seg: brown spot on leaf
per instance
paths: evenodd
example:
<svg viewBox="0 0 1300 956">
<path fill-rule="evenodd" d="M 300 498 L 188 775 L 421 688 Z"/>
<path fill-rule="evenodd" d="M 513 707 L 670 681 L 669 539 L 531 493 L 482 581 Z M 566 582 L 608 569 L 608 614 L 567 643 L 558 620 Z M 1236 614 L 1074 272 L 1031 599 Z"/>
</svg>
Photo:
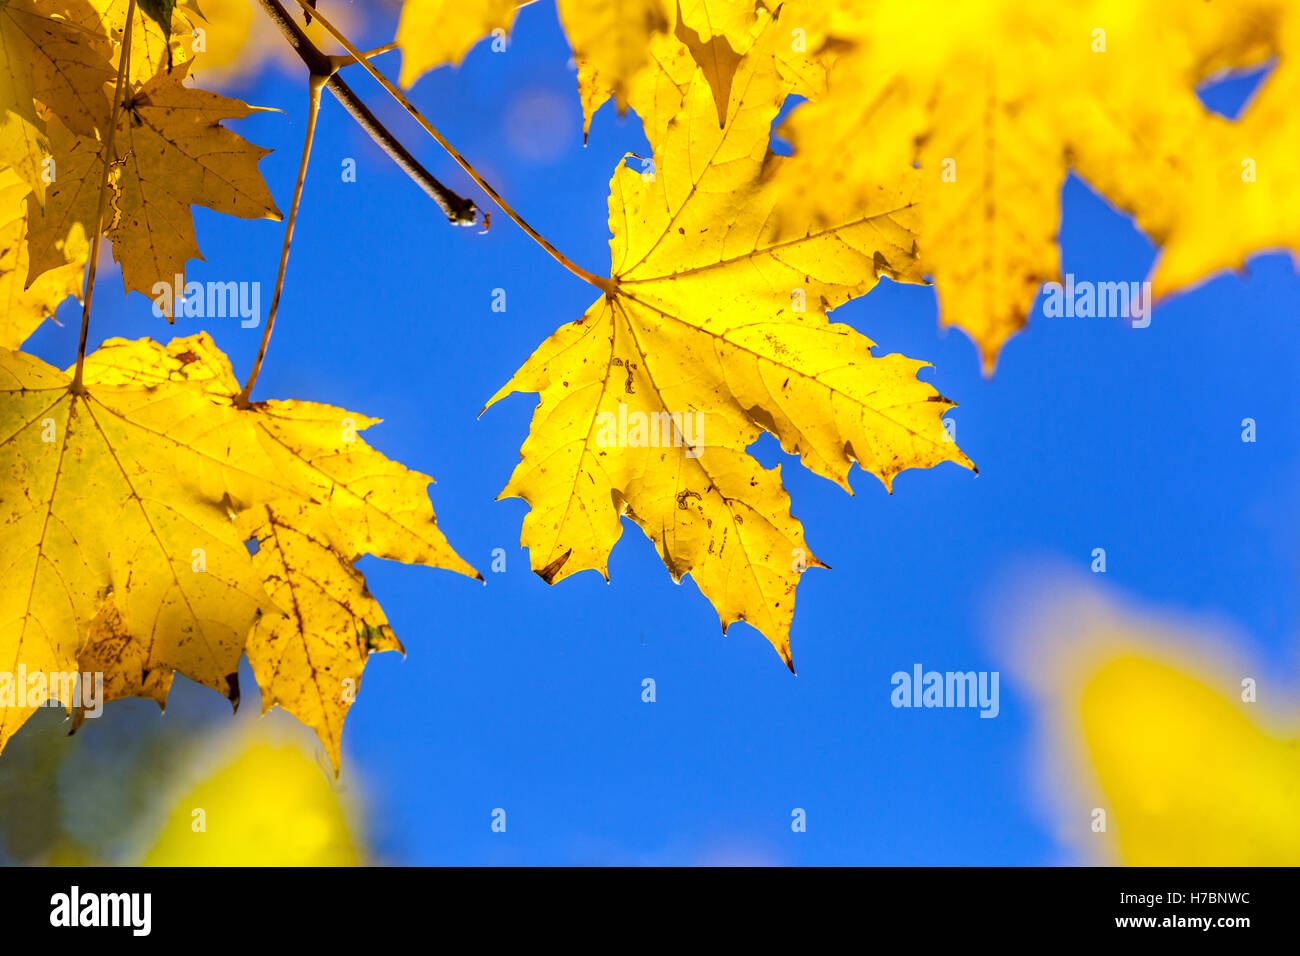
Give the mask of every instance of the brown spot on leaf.
<svg viewBox="0 0 1300 956">
<path fill-rule="evenodd" d="M 555 577 L 563 567 L 573 552 L 570 548 L 544 568 L 534 571 L 543 581 L 549 585 L 553 583 Z"/>
</svg>

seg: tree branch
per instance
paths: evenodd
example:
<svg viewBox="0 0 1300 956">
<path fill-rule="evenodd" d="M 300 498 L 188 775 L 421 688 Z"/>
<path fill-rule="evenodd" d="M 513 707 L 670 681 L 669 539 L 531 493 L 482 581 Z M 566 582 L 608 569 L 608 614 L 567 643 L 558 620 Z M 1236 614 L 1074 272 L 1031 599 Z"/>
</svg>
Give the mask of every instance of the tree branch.
<svg viewBox="0 0 1300 956">
<path fill-rule="evenodd" d="M 337 73 L 335 61 L 318 49 L 295 22 L 279 0 L 258 0 L 266 13 L 276 24 L 312 74 L 329 77 L 325 86 L 381 148 L 438 204 L 453 225 L 472 225 L 477 222 L 479 211 L 473 200 L 462 197 L 449 189 L 424 168 L 378 119 Z"/>
<path fill-rule="evenodd" d="M 606 294 L 611 294 L 617 289 L 614 280 L 599 276 L 577 265 L 525 221 L 495 189 L 418 110 L 402 92 L 370 62 L 368 58 L 340 31 L 329 22 L 327 18 L 315 9 L 313 0 L 296 0 L 305 13 L 312 11 L 317 21 L 350 56 L 341 59 L 342 63 L 356 63 L 370 74 L 408 113 L 462 168 L 484 191 L 523 231 L 569 271 Z"/>
</svg>

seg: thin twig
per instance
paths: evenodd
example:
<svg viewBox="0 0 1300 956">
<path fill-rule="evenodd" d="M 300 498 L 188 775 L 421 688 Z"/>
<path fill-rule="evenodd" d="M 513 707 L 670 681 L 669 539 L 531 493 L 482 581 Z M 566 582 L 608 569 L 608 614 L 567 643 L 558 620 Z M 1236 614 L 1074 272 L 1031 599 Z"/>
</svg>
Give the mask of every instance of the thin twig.
<svg viewBox="0 0 1300 956">
<path fill-rule="evenodd" d="M 409 113 L 452 157 L 465 171 L 516 224 L 563 266 L 575 275 L 608 294 L 616 288 L 612 280 L 598 276 L 572 262 L 523 219 L 477 171 L 410 102 L 404 94 L 393 84 L 336 28 L 317 10 L 312 9 L 306 0 L 297 0 L 300 6 L 306 11 Z M 261 0 L 265 3 L 278 3 L 278 0 Z"/>
<path fill-rule="evenodd" d="M 91 235 L 89 255 L 83 297 L 83 310 L 75 369 L 71 388 L 74 393 L 84 392 L 83 373 L 94 284 L 97 270 L 109 181 L 113 164 L 113 150 L 118 117 L 129 72 L 132 26 L 137 0 L 130 0 L 126 17 L 110 119 L 105 135 L 102 157 L 103 161 L 98 196 L 94 230 Z"/>
<path fill-rule="evenodd" d="M 383 53 L 392 51 L 398 49 L 398 44 L 395 40 L 389 43 L 364 52 L 364 58 L 368 60 Z"/>
<path fill-rule="evenodd" d="M 327 77 L 313 74 L 309 78 L 309 111 L 301 159 L 289 214 L 287 218 L 275 286 L 258 352 L 252 368 L 235 404 L 244 407 L 248 407 L 250 396 L 263 364 L 274 325 L 285 278 L 291 243 L 302 194 L 314 137 L 321 96 L 321 90 L 327 81 Z"/>
<path fill-rule="evenodd" d="M 381 148 L 438 204 L 453 225 L 473 225 L 477 222 L 478 210 L 473 200 L 462 197 L 445 186 L 423 167 L 366 106 L 341 77 L 335 74 L 335 65 L 328 55 L 319 50 L 292 18 L 279 0 L 259 0 L 262 6 L 272 21 L 277 25 L 313 75 L 329 76 L 325 86 Z"/>
</svg>

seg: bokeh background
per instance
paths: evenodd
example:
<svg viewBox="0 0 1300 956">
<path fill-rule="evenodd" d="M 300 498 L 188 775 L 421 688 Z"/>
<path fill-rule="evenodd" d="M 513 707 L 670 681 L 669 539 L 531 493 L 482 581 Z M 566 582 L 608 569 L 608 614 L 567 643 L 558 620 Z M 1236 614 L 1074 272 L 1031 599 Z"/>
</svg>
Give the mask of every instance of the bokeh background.
<svg viewBox="0 0 1300 956">
<path fill-rule="evenodd" d="M 800 589 L 791 642 L 799 676 L 792 677 L 763 638 L 743 624 L 722 635 L 714 612 L 688 579 L 675 587 L 646 538 L 629 522 L 604 582 L 594 571 L 547 588 L 518 545 L 523 502 L 494 500 L 516 463 L 534 403 L 518 395 L 477 417 L 484 403 L 554 327 L 579 317 L 594 296 L 500 214 L 488 233 L 449 227 L 438 210 L 326 96 L 275 337 L 255 395 L 324 401 L 386 419 L 366 439 L 390 456 L 438 478 L 431 493 L 442 529 L 487 582 L 365 558 L 361 567 L 409 654 L 373 656 L 345 731 L 343 776 L 333 781 L 310 734 L 281 712 L 262 718 L 250 670 L 238 718 L 221 697 L 178 678 L 166 716 L 142 701 L 118 702 L 68 740 L 59 713 L 40 713 L 0 758 L 0 852 L 8 862 L 383 862 L 411 864 L 1021 864 L 1195 861 L 1300 862 L 1294 812 L 1300 793 L 1296 575 L 1300 431 L 1294 385 L 1300 281 L 1291 254 L 1270 252 L 1161 304 L 1145 330 L 1107 319 L 1035 318 L 1004 350 L 995 379 L 982 379 L 974 346 L 959 332 L 938 330 L 933 289 L 888 283 L 834 313 L 889 351 L 934 362 L 928 380 L 956 402 L 956 439 L 981 468 L 977 478 L 953 465 L 899 475 L 893 495 L 857 471 L 854 497 L 804 471 L 767 437 L 754 450 L 766 466 L 778 462 L 810 545 L 834 570 L 808 573 Z M 412 100 L 530 222 L 575 261 L 598 273 L 608 266 L 607 182 L 625 152 L 649 154 L 636 117 L 602 109 L 584 146 L 572 56 L 550 0 L 523 8 L 504 53 L 480 43 L 459 69 L 440 68 L 414 87 Z M 204 1 L 204 12 L 233 26 L 210 37 L 211 58 L 235 67 L 193 70 L 198 83 L 276 109 L 233 125 L 247 139 L 275 150 L 260 166 L 282 208 L 288 208 L 305 121 L 306 77 L 261 14 L 242 0 Z M 1063 186 L 1062 267 L 1080 280 L 1142 280 L 1159 251 L 1084 181 Z M 182 320 L 171 330 L 108 268 L 98 283 L 90 338 L 187 335 L 205 327 L 245 373 L 261 335 L 232 319 Z M 205 261 L 190 264 L 191 280 L 260 281 L 268 304 L 283 227 L 194 211 Z M 927 669 L 1001 672 L 1000 714 L 892 708 L 890 676 L 918 662 Z M 468 179 L 358 68 L 347 79 L 439 178 L 488 205 Z M 326 2 L 363 49 L 392 40 L 396 5 Z M 60 367 L 74 360 L 78 325 L 71 304 L 26 347 Z M 1205 107 L 1235 116 L 1268 73 L 1267 65 L 1205 86 Z M 1109 810 L 1107 832 L 1092 832 L 1092 807 Z M 1257 702 L 1240 702 L 1242 678 L 1257 681 Z M 207 809 L 206 831 L 192 832 L 192 808 Z M 1092 573 L 1093 548 L 1106 549 L 1106 573 Z M 1244 418 L 1256 420 L 1257 441 L 1242 442 Z M 645 677 L 656 680 L 656 702 L 641 701 Z M 791 831 L 794 809 L 806 811 L 807 832 Z M 494 809 L 506 810 L 506 833 L 491 830 Z M 505 289 L 507 311 L 492 311 L 493 290 Z M 505 572 L 492 572 L 493 549 L 504 549 Z M 1226 770 L 1243 784 L 1215 788 Z M 395 77 L 398 52 L 379 60 Z"/>
</svg>

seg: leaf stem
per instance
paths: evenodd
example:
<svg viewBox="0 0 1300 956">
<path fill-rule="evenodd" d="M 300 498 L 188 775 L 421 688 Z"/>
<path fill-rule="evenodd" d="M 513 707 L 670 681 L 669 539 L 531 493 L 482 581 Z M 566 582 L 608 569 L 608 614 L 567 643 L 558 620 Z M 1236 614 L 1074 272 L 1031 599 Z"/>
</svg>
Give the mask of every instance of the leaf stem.
<svg viewBox="0 0 1300 956">
<path fill-rule="evenodd" d="M 336 28 L 318 10 L 312 9 L 306 0 L 295 0 L 307 12 L 363 67 L 460 166 L 521 229 L 570 272 L 609 295 L 614 289 L 614 281 L 589 272 L 570 260 L 524 220 L 478 172 L 442 135 L 419 111 L 395 85 L 390 81 Z"/>
<path fill-rule="evenodd" d="M 71 387 L 73 393 L 84 393 L 83 373 L 94 284 L 97 271 L 109 180 L 113 163 L 113 149 L 118 118 L 129 71 L 133 19 L 137 4 L 136 0 L 130 0 L 126 17 L 109 124 L 104 137 L 103 159 L 94 229 L 92 234 L 83 295 L 83 309 L 76 363 Z"/>
<path fill-rule="evenodd" d="M 329 56 L 320 51 L 292 18 L 279 0 L 259 0 L 268 17 L 276 24 L 312 74 L 329 76 L 325 86 L 390 158 L 437 203 L 453 225 L 473 225 L 477 220 L 478 209 L 472 200 L 462 197 L 445 186 L 423 167 L 402 144 L 378 119 L 340 76 L 332 75 L 336 67 Z"/>
<path fill-rule="evenodd" d="M 263 364 L 276 318 L 285 278 L 290 249 L 314 138 L 322 90 L 330 77 L 313 73 L 309 77 L 309 111 L 302 153 L 290 210 L 287 218 L 275 286 L 258 352 L 252 368 L 242 389 L 235 401 L 236 406 L 248 407 L 250 396 Z"/>
</svg>

